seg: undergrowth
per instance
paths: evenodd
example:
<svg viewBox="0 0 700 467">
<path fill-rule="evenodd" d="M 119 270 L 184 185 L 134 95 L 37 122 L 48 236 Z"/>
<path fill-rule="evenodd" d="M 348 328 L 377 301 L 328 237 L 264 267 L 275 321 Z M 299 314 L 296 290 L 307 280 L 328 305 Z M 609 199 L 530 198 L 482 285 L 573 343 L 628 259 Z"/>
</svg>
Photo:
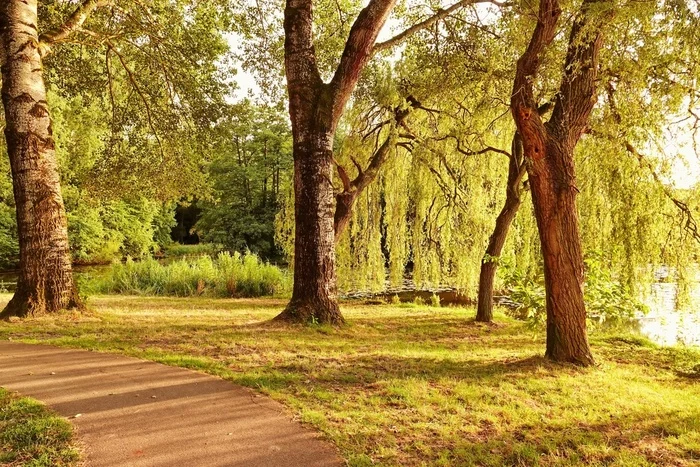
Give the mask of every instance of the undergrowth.
<svg viewBox="0 0 700 467">
<path fill-rule="evenodd" d="M 205 295 L 215 297 L 254 297 L 278 295 L 287 291 L 289 282 L 286 274 L 280 268 L 262 261 L 254 254 L 249 253 L 242 255 L 238 253 L 231 254 L 226 252 L 217 254 L 216 259 L 206 255 L 193 258 L 183 258 L 165 265 L 153 259 L 134 261 L 129 259 L 124 263 L 115 263 L 107 273 L 84 281 L 81 287 L 89 293 L 112 293 L 138 295 L 152 295 L 185 297 Z"/>
</svg>

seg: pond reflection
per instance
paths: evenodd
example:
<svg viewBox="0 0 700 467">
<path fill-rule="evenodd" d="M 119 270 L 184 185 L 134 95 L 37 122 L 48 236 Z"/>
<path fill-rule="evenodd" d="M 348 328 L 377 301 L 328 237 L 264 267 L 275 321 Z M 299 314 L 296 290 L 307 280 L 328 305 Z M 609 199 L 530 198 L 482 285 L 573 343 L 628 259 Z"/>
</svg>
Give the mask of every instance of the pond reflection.
<svg viewBox="0 0 700 467">
<path fill-rule="evenodd" d="M 700 282 L 692 282 L 691 287 L 689 304 L 680 310 L 676 310 L 676 296 L 679 287 L 674 283 L 658 282 L 652 285 L 652 292 L 645 302 L 649 307 L 649 314 L 638 316 L 639 328 L 640 332 L 659 345 L 669 346 L 676 345 L 700 346 L 700 310 L 697 306 L 700 302 Z"/>
</svg>

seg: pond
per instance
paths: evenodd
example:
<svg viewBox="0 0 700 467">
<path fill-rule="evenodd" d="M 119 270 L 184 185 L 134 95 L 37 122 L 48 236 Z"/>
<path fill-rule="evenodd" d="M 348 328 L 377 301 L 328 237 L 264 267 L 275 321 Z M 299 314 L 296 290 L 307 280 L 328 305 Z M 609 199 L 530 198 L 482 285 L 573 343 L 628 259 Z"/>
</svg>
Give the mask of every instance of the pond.
<svg viewBox="0 0 700 467">
<path fill-rule="evenodd" d="M 639 331 L 657 344 L 667 346 L 677 345 L 700 346 L 700 281 L 694 281 L 691 285 L 690 291 L 689 304 L 681 310 L 676 310 L 676 296 L 679 288 L 676 283 L 661 282 L 653 283 L 650 296 L 644 301 L 650 310 L 648 314 L 638 316 Z"/>
<path fill-rule="evenodd" d="M 107 272 L 111 266 L 110 264 L 103 264 L 101 265 L 74 265 L 73 270 L 76 277 L 88 275 L 94 275 Z M 0 291 L 5 292 L 14 292 L 18 276 L 18 271 L 14 270 L 8 271 L 0 271 Z"/>
</svg>

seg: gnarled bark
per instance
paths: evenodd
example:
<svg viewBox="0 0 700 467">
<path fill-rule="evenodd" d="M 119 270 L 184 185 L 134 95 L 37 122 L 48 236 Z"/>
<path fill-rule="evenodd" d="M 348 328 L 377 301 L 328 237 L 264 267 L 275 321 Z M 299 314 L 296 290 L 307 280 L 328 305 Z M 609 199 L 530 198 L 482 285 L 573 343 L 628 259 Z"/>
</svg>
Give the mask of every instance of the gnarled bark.
<svg viewBox="0 0 700 467">
<path fill-rule="evenodd" d="M 67 224 L 61 191 L 50 118 L 43 78 L 37 31 L 37 0 L 5 0 L 0 13 L 0 33 L 3 49 L 2 94 L 6 123 L 5 133 L 13 180 L 13 188 L 16 205 L 20 252 L 20 268 L 16 292 L 0 317 L 40 315 L 79 305 L 73 280 L 67 230 Z"/>
<path fill-rule="evenodd" d="M 591 6 L 604 0 L 585 0 L 572 28 L 564 68 L 564 75 L 550 120 L 545 124 L 538 113 L 533 94 L 532 81 L 537 75 L 541 53 L 552 43 L 561 11 L 557 0 L 540 0 L 538 21 L 527 49 L 518 61 L 511 103 L 511 110 L 523 143 L 544 262 L 547 317 L 547 343 L 546 356 L 556 361 L 587 365 L 594 364 L 586 334 L 586 312 L 583 296 L 583 262 L 576 205 L 576 188 L 573 156 L 574 148 L 587 126 L 587 122 L 595 102 L 599 50 L 602 42 L 602 28 L 606 15 L 600 11 L 592 12 Z"/>
<path fill-rule="evenodd" d="M 344 322 L 338 306 L 335 261 L 334 195 L 332 182 L 333 162 L 332 144 L 338 121 L 363 68 L 371 57 L 372 49 L 378 34 L 394 5 L 396 0 L 373 0 L 361 11 L 352 27 L 338 67 L 330 84 L 322 83 L 317 66 L 313 42 L 312 19 L 312 0 L 288 0 L 285 12 L 285 65 L 289 96 L 289 107 L 294 145 L 295 175 L 295 233 L 294 284 L 292 297 L 286 309 L 275 319 L 301 323 L 340 324 Z"/>
</svg>

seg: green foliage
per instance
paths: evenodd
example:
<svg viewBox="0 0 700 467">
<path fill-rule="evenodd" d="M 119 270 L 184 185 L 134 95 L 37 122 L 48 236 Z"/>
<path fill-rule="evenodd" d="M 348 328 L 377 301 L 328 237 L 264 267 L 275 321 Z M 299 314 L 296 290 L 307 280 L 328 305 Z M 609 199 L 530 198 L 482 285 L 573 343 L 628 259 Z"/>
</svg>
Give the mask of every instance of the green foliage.
<svg viewBox="0 0 700 467">
<path fill-rule="evenodd" d="M 93 206 L 83 203 L 76 205 L 68 204 L 69 237 L 74 261 L 81 263 L 108 263 L 114 259 L 129 256 L 136 258 L 144 258 L 157 251 L 166 244 L 170 243 L 169 231 L 174 223 L 173 210 L 160 204 L 142 198 L 132 202 L 120 201 L 97 203 Z"/>
<path fill-rule="evenodd" d="M 185 245 L 177 243 L 169 243 L 162 250 L 162 252 L 166 258 L 175 258 L 199 256 L 206 255 L 215 256 L 223 250 L 223 246 L 219 245 L 207 243 L 202 243 L 190 245 Z"/>
<path fill-rule="evenodd" d="M 430 298 L 430 306 L 435 307 L 440 307 L 441 305 L 441 300 L 438 294 L 433 293 Z"/>
<path fill-rule="evenodd" d="M 205 242 L 220 244 L 230 250 L 239 251 L 250 251 L 269 259 L 277 259 L 280 255 L 279 247 L 275 243 L 274 221 L 279 207 L 280 197 L 288 189 L 292 166 L 290 129 L 280 111 L 271 107 L 256 106 L 246 101 L 231 107 L 231 113 L 228 119 L 219 123 L 215 151 L 216 156 L 209 167 L 209 173 L 212 186 L 212 199 L 203 200 L 197 204 L 202 210 L 202 215 L 194 229 Z"/>
<path fill-rule="evenodd" d="M 60 166 L 62 190 L 67 216 L 71 251 L 75 262 L 86 264 L 111 262 L 114 258 L 122 258 L 128 255 L 139 258 L 152 254 L 170 241 L 170 230 L 174 222 L 174 205 L 170 202 L 155 201 L 140 194 L 125 193 L 120 197 L 103 196 L 103 192 L 94 186 L 96 182 L 94 170 L 105 150 L 104 141 L 108 132 L 102 118 L 105 114 L 94 101 L 87 105 L 83 97 L 64 98 L 51 91 L 48 96 L 51 105 L 57 154 Z M 8 159 L 3 139 L 0 143 L 0 268 L 8 269 L 17 266 L 19 249 L 17 238 L 13 193 Z M 100 183 L 109 183 L 106 179 Z"/>
<path fill-rule="evenodd" d="M 608 321 L 626 322 L 632 319 L 639 314 L 648 312 L 648 307 L 635 297 L 626 286 L 613 278 L 610 269 L 604 262 L 601 253 L 595 252 L 590 254 L 585 258 L 586 274 L 586 280 L 584 288 L 584 298 L 586 303 L 588 318 L 597 324 L 602 324 Z"/>
<path fill-rule="evenodd" d="M 90 191 L 104 198 L 118 198 L 126 194 L 177 200 L 183 193 L 192 194 L 205 188 L 201 160 L 209 157 L 208 145 L 212 125 L 221 115 L 225 99 L 232 89 L 229 76 L 235 72 L 229 61 L 229 49 L 225 34 L 231 29 L 232 13 L 228 2 L 214 0 L 205 2 L 157 0 L 147 2 L 124 0 L 117 6 L 106 5 L 96 9 L 82 25 L 86 32 L 77 31 L 66 41 L 55 45 L 45 61 L 44 76 L 54 94 L 66 100 L 79 99 L 88 117 L 82 123 L 87 132 L 65 133 L 58 129 L 64 140 L 74 140 L 73 146 L 86 146 L 97 142 L 100 147 L 90 165 L 76 164 L 81 169 L 87 169 Z M 76 8 L 75 2 L 40 2 L 39 15 L 40 33 L 61 25 Z M 74 114 L 67 122 L 76 126 L 80 107 L 73 107 Z M 103 133 L 98 141 L 93 136 L 98 128 Z M 76 150 L 71 149 L 69 158 L 73 159 Z M 51 104 L 52 114 L 56 107 L 55 100 Z M 116 14 L 117 9 L 129 14 Z"/>
<path fill-rule="evenodd" d="M 601 252 L 594 252 L 587 255 L 585 259 L 585 272 L 584 297 L 589 323 L 598 326 L 607 323 L 629 323 L 638 315 L 648 312 L 648 308 L 640 300 L 636 298 L 624 284 L 614 278 L 609 267 L 604 263 Z M 501 273 L 504 277 L 504 285 L 508 288 L 509 298 L 518 305 L 511 313 L 514 317 L 527 321 L 532 328 L 542 328 L 546 322 L 546 300 L 544 282 L 544 277 L 542 273 L 535 275 L 525 274 L 517 268 L 507 264 L 501 269 Z"/>
<path fill-rule="evenodd" d="M 62 467 L 75 465 L 79 459 L 78 451 L 72 444 L 72 427 L 67 421 L 56 415 L 39 402 L 29 398 L 23 398 L 11 393 L 0 387 L 0 465 L 11 467 L 27 466 L 38 467 Z"/>
<path fill-rule="evenodd" d="M 528 5 L 515 3 L 511 9 L 494 9 L 485 25 L 474 10 L 464 9 L 449 16 L 439 28 L 422 30 L 405 42 L 391 63 L 375 61 L 367 67 L 336 134 L 334 157 L 353 174 L 352 157 L 365 168 L 374 150 L 387 136 L 393 110 L 410 94 L 430 110 L 413 111 L 406 122 L 410 131 L 391 155 L 378 180 L 359 197 L 349 227 L 337 246 L 339 289 L 384 289 L 387 280 L 397 286 L 409 270 L 418 286 L 452 285 L 475 297 L 480 263 L 485 249 L 505 193 L 506 157 L 514 132 L 509 106 L 514 68 L 535 24 Z M 693 159 L 698 146 L 698 79 L 700 71 L 697 47 L 700 18 L 696 8 L 688 2 L 615 3 L 616 15 L 607 26 L 600 61 L 597 102 L 587 131 L 576 150 L 576 181 L 583 251 L 600 251 L 607 270 L 632 298 L 647 292 L 659 264 L 674 267 L 674 281 L 687 282 L 688 268 L 698 260 L 697 244 L 686 228 L 695 222 L 670 199 L 671 195 L 688 207 L 690 215 L 700 218 L 699 187 L 674 187 L 684 154 Z M 534 286 L 540 261 L 539 238 L 527 189 L 502 255 L 532 280 L 523 289 L 523 300 L 542 301 Z M 535 91 L 538 103 L 553 102 L 562 79 L 562 62 L 569 34 L 560 33 L 542 57 L 542 76 Z M 332 57 L 346 25 L 326 12 L 320 15 L 317 42 Z M 293 246 L 293 205 L 286 199 L 277 221 L 278 238 L 290 257 Z M 424 11 L 399 4 L 392 14 L 405 27 L 423 19 Z M 598 290 L 589 299 L 596 321 L 607 319 L 606 313 L 596 311 L 598 302 L 609 309 L 608 291 Z M 581 2 L 563 3 L 560 32 L 568 31 Z M 627 149 L 626 141 L 648 154 L 641 160 Z M 351 16 L 355 9 L 346 5 L 344 13 Z"/>
<path fill-rule="evenodd" d="M 542 328 L 546 323 L 546 298 L 545 293 L 544 278 L 542 274 L 535 276 L 534 280 L 531 275 L 522 273 L 519 269 L 507 266 L 500 269 L 501 273 L 504 277 L 504 284 L 508 291 L 510 299 L 517 304 L 516 308 L 508 312 L 517 319 L 526 320 L 531 328 Z"/>
<path fill-rule="evenodd" d="M 215 259 L 206 255 L 193 258 L 184 258 L 165 264 L 152 259 L 137 261 L 128 258 L 126 262 L 113 264 L 111 270 L 103 277 L 93 279 L 92 283 L 86 284 L 86 288 L 94 293 L 111 293 L 145 295 L 179 296 L 183 297 L 203 295 L 222 297 L 252 297 L 276 295 L 288 291 L 288 279 L 284 272 L 275 266 L 262 262 L 257 255 L 251 253 L 241 254 L 236 252 L 232 255 L 227 252 L 217 254 Z"/>
</svg>

